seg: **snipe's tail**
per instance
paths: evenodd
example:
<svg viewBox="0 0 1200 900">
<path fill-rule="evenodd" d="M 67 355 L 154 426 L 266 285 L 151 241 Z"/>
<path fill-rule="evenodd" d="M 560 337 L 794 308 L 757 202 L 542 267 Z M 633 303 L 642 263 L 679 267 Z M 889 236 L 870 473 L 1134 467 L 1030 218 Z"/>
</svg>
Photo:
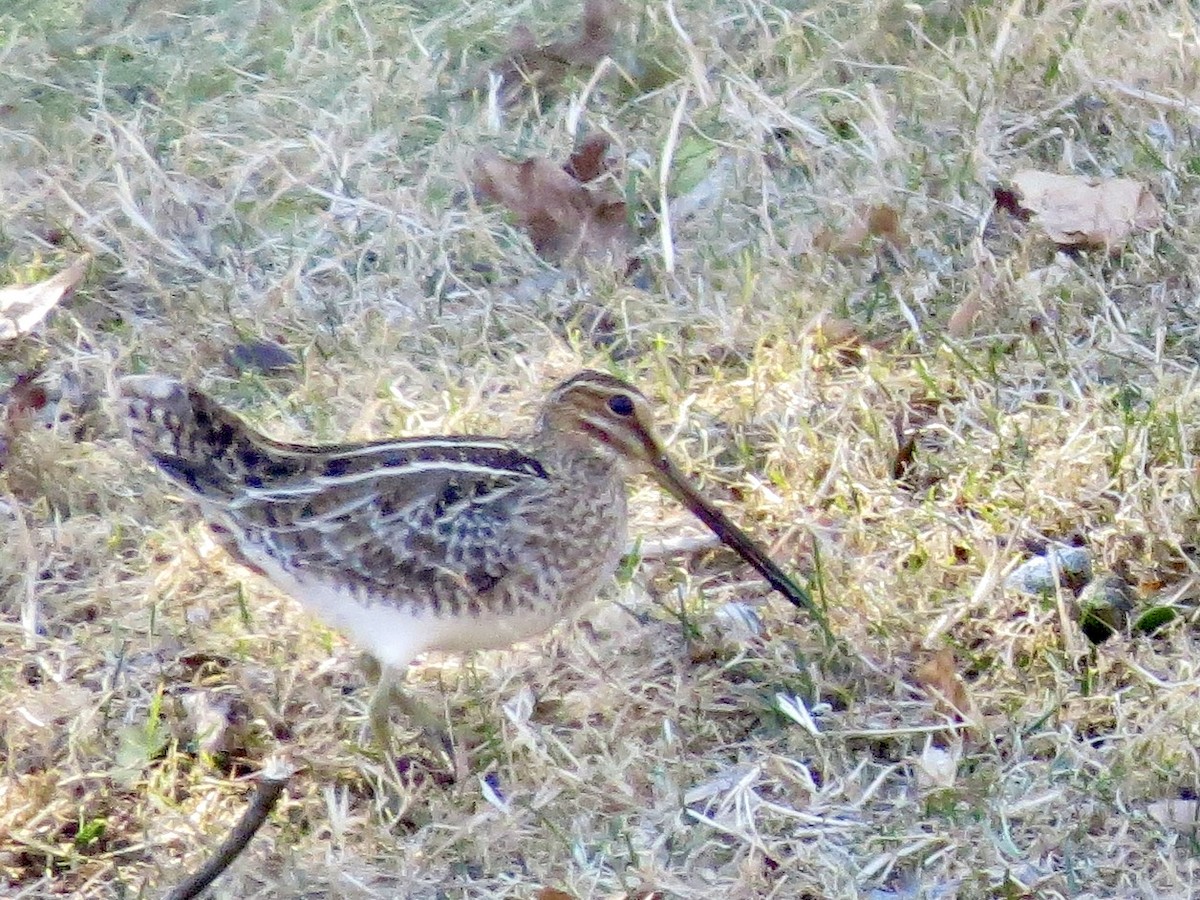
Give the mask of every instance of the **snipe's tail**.
<svg viewBox="0 0 1200 900">
<path fill-rule="evenodd" d="M 289 468 L 284 461 L 275 458 L 266 439 L 257 434 L 240 419 L 200 391 L 176 379 L 149 375 L 123 377 L 119 384 L 123 418 L 131 440 L 138 451 L 181 487 L 205 501 L 221 504 L 234 500 L 248 487 L 261 487 L 265 468 L 275 468 L 271 475 L 278 477 L 294 473 L 278 470 Z"/>
</svg>

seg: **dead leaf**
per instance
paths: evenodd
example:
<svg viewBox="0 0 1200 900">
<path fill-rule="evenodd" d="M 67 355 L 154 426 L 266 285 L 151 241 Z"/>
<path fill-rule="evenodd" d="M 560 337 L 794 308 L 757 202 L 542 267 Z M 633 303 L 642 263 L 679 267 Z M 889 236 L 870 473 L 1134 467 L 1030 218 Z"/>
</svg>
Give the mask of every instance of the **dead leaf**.
<svg viewBox="0 0 1200 900">
<path fill-rule="evenodd" d="M 539 889 L 535 895 L 535 900 L 576 900 L 575 896 L 558 889 L 549 887 L 544 887 Z"/>
<path fill-rule="evenodd" d="M 504 104 L 510 105 L 532 89 L 545 94 L 552 92 L 571 72 L 590 69 L 612 53 L 615 42 L 615 21 L 625 10 L 620 0 L 585 0 L 578 35 L 571 40 L 552 42 L 539 47 L 532 31 L 524 24 L 517 25 L 510 34 L 508 55 L 489 68 L 488 79 L 481 79 L 480 88 L 485 87 L 490 79 L 496 79 L 499 84 L 498 91 Z"/>
<path fill-rule="evenodd" d="M 866 360 L 866 349 L 885 350 L 894 342 L 891 338 L 879 338 L 867 339 L 853 322 L 828 314 L 822 314 L 808 327 L 808 333 L 812 335 L 814 345 L 817 350 L 830 354 L 839 365 L 848 366 L 859 366 Z"/>
<path fill-rule="evenodd" d="M 959 303 L 951 315 L 947 323 L 947 333 L 952 337 L 961 339 L 969 336 L 972 332 L 975 321 L 983 309 L 983 301 L 979 294 L 973 291 Z"/>
<path fill-rule="evenodd" d="M 481 195 L 508 208 L 514 215 L 518 225 L 527 231 L 539 255 L 554 262 L 572 257 L 602 259 L 609 256 L 625 261 L 632 239 L 624 200 L 612 193 L 600 190 L 590 190 L 549 159 L 533 157 L 518 163 L 489 153 L 477 157 L 472 180 Z"/>
<path fill-rule="evenodd" d="M 601 132 L 593 132 L 583 139 L 573 152 L 563 169 L 578 182 L 587 183 L 600 177 L 608 171 L 606 155 L 610 144 L 609 138 Z"/>
<path fill-rule="evenodd" d="M 964 683 L 957 670 L 957 664 L 953 650 L 943 646 L 935 654 L 917 667 L 915 674 L 917 679 L 933 698 L 936 710 L 956 721 L 964 721 L 977 718 L 977 712 Z"/>
<path fill-rule="evenodd" d="M 998 186 L 993 189 L 993 198 L 996 208 L 1024 222 L 1028 221 L 1031 217 L 1031 212 L 1021 207 L 1020 198 L 1016 191 L 1008 187 Z"/>
<path fill-rule="evenodd" d="M 11 340 L 27 334 L 35 328 L 55 305 L 73 292 L 83 280 L 90 262 L 90 256 L 85 255 L 78 258 L 66 269 L 56 275 L 34 285 L 12 285 L 0 289 L 0 340 Z"/>
<path fill-rule="evenodd" d="M 813 248 L 840 256 L 861 256 L 871 251 L 871 243 L 868 238 L 876 238 L 898 250 L 908 247 L 908 238 L 901 226 L 899 214 L 894 207 L 886 204 L 877 204 L 859 212 L 849 226 L 840 232 L 832 228 L 824 228 L 816 234 L 813 240 Z"/>
<path fill-rule="evenodd" d="M 855 325 L 850 321 L 825 314 L 813 324 L 811 331 L 815 345 L 818 349 L 831 353 L 840 365 L 849 366 L 857 366 L 863 362 L 862 348 L 866 343 Z"/>
<path fill-rule="evenodd" d="M 893 206 L 883 204 L 870 207 L 867 212 L 867 230 L 869 235 L 879 237 L 885 240 L 897 249 L 902 249 L 907 246 L 908 240 L 901 226 L 899 214 Z"/>
<path fill-rule="evenodd" d="M 1154 195 L 1142 183 L 1126 178 L 1094 179 L 1025 169 L 1012 177 L 1011 183 L 1022 208 L 1033 214 L 1035 223 L 1056 243 L 1065 246 L 1102 248 L 1111 251 L 1118 248 L 1135 232 L 1155 228 L 1162 223 L 1162 209 Z"/>
<path fill-rule="evenodd" d="M 33 370 L 19 375 L 13 386 L 6 391 L 0 393 L 0 407 L 3 411 L 3 418 L 0 418 L 0 470 L 3 470 L 14 442 L 34 425 L 38 415 L 47 406 L 49 399 L 46 389 L 37 381 L 42 374 L 40 370 Z"/>
<path fill-rule="evenodd" d="M 951 409 L 964 398 L 952 393 L 939 396 L 913 396 L 906 398 L 897 410 L 892 423 L 896 441 L 896 453 L 892 461 L 891 475 L 903 489 L 916 493 L 923 493 L 946 478 L 946 471 L 938 462 L 944 453 L 948 442 L 946 429 L 940 421 L 943 410 Z"/>
</svg>

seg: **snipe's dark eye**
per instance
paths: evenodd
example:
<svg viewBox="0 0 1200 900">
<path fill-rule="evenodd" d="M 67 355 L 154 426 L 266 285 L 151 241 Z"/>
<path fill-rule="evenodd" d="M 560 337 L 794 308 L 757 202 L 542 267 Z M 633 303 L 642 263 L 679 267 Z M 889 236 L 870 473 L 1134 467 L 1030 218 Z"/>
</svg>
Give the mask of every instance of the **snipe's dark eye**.
<svg viewBox="0 0 1200 900">
<path fill-rule="evenodd" d="M 608 403 L 609 409 L 615 414 L 619 416 L 626 417 L 632 415 L 634 411 L 634 404 L 632 400 L 629 396 L 622 394 L 616 394 L 609 398 Z"/>
</svg>

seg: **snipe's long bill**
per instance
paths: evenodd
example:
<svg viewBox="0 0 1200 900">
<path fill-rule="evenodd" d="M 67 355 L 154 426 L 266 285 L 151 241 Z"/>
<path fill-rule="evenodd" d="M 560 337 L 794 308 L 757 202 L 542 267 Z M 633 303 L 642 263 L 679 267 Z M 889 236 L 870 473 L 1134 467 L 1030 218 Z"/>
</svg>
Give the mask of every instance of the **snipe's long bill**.
<svg viewBox="0 0 1200 900">
<path fill-rule="evenodd" d="M 120 383 L 126 421 L 135 447 L 193 499 L 224 545 L 240 559 L 370 651 L 384 666 L 401 671 L 417 655 L 429 650 L 457 651 L 503 646 L 534 636 L 588 603 L 614 572 L 626 546 L 626 475 L 637 470 L 650 474 L 792 603 L 809 611 L 825 629 L 825 619 L 805 591 L 782 571 L 763 549 L 694 488 L 667 457 L 655 430 L 650 402 L 632 386 L 610 375 L 585 370 L 557 386 L 544 401 L 535 429 L 520 437 L 425 437 L 323 446 L 284 443 L 262 436 L 201 392 L 169 377 L 132 376 Z"/>
</svg>

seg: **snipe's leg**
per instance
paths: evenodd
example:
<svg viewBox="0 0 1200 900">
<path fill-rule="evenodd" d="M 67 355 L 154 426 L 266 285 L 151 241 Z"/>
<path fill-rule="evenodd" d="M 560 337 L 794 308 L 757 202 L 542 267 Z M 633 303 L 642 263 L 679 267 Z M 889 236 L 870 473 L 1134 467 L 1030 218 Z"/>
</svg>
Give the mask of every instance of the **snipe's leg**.
<svg viewBox="0 0 1200 900">
<path fill-rule="evenodd" d="M 445 757 L 455 760 L 455 743 L 442 718 L 432 707 L 413 696 L 403 688 L 404 671 L 381 665 L 373 656 L 364 655 L 362 666 L 368 679 L 375 682 L 367 709 L 368 723 L 375 741 L 391 774 L 399 778 L 395 763 L 396 746 L 392 736 L 390 713 L 392 708 L 399 709 L 417 731 L 419 742 L 436 757 Z"/>
</svg>

